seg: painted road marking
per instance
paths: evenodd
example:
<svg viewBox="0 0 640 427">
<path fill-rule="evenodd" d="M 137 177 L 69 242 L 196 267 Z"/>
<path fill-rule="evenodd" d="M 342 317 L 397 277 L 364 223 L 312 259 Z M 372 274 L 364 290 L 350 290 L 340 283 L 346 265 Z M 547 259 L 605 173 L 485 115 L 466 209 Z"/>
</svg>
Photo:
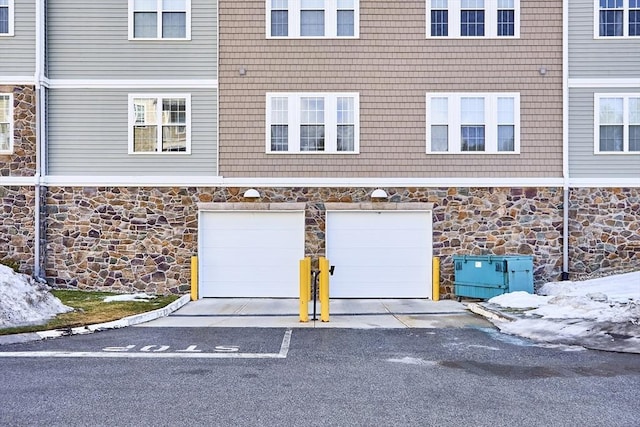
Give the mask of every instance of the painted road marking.
<svg viewBox="0 0 640 427">
<path fill-rule="evenodd" d="M 0 352 L 0 358 L 130 358 L 166 358 L 189 359 L 217 359 L 226 358 L 249 359 L 283 359 L 287 357 L 289 351 L 291 340 L 292 330 L 287 330 L 284 335 L 279 353 L 241 353 L 236 351 L 240 348 L 229 346 L 219 346 L 215 348 L 219 351 L 211 353 L 197 352 L 194 346 L 189 346 L 187 349 L 180 352 L 171 352 L 161 351 L 160 349 L 167 346 L 145 346 L 138 352 L 130 352 L 136 346 L 116 347 L 108 347 L 99 352 L 44 351 L 25 352 Z"/>
</svg>

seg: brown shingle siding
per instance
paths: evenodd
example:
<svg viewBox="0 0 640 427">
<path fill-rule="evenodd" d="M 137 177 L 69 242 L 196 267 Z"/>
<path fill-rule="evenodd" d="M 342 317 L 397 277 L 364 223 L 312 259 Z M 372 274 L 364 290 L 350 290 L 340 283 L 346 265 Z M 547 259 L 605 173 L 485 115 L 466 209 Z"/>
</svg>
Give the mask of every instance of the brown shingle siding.
<svg viewBox="0 0 640 427">
<path fill-rule="evenodd" d="M 482 176 L 559 177 L 562 169 L 562 2 L 555 0 L 521 1 L 520 39 L 426 39 L 425 34 L 425 1 L 360 1 L 360 39 L 267 39 L 265 35 L 265 1 L 220 0 L 220 174 L 230 177 L 250 176 L 383 177 L 467 177 Z M 521 155 L 426 155 L 425 150 L 425 93 L 430 92 L 520 92 L 521 112 Z M 328 92 L 337 91 L 360 93 L 360 155 L 274 155 L 265 153 L 265 93 L 270 92 L 305 92 L 309 91 Z M 550 71 L 542 77 L 538 71 L 542 65 Z M 248 72 L 242 78 L 238 71 L 243 65 Z"/>
</svg>

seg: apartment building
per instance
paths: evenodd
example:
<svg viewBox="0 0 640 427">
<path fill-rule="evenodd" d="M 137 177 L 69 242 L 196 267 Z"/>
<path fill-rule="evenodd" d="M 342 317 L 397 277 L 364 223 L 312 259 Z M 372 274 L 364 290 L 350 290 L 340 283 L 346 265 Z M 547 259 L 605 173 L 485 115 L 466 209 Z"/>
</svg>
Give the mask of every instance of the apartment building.
<svg viewBox="0 0 640 427">
<path fill-rule="evenodd" d="M 638 153 L 634 153 L 634 60 L 624 53 L 639 46 L 630 27 L 636 16 L 633 0 L 603 5 L 587 0 L 430 0 L 381 2 L 369 0 L 164 0 L 135 0 L 107 2 L 0 0 L 0 113 L 0 194 L 4 207 L 0 222 L 0 256 L 19 261 L 21 268 L 58 286 L 167 293 L 189 290 L 191 256 L 199 256 L 200 297 L 297 297 L 300 258 L 326 256 L 335 267 L 331 297 L 431 297 L 432 256 L 441 258 L 441 294 L 453 295 L 453 254 L 533 255 L 535 282 L 598 275 L 639 268 Z"/>
</svg>

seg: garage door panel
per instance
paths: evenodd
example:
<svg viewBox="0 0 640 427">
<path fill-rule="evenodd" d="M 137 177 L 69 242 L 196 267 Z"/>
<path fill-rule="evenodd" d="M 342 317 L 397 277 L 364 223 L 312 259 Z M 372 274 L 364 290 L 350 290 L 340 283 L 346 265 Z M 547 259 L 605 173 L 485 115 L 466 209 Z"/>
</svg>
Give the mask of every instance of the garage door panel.
<svg viewBox="0 0 640 427">
<path fill-rule="evenodd" d="M 304 255 L 304 213 L 300 211 L 284 211 L 254 212 L 239 211 L 227 212 L 201 212 L 200 245 L 200 297 L 296 297 L 298 293 L 299 261 Z"/>
<path fill-rule="evenodd" d="M 431 261 L 432 247 L 431 213 L 422 211 L 382 211 L 378 212 L 364 211 L 338 211 L 327 213 L 327 256 L 331 264 L 336 266 L 334 275 L 331 279 L 331 297 L 360 298 L 422 298 L 431 296 Z"/>
</svg>

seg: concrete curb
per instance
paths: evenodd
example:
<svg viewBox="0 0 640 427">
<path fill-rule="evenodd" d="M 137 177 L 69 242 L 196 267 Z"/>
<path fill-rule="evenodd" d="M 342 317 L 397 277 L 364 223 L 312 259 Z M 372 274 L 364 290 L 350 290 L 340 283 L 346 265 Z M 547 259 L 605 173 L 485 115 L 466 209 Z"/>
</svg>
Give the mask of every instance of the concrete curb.
<svg viewBox="0 0 640 427">
<path fill-rule="evenodd" d="M 482 306 L 477 303 L 467 303 L 467 309 L 474 313 L 482 316 L 488 319 L 494 320 L 498 321 L 509 322 L 516 320 L 515 318 L 498 311 L 487 308 Z"/>
<path fill-rule="evenodd" d="M 164 307 L 156 310 L 126 317 L 118 320 L 97 324 L 67 329 L 60 329 L 19 334 L 0 336 L 0 345 L 3 345 L 28 342 L 73 335 L 88 334 L 99 331 L 127 327 L 157 319 L 166 316 L 182 307 L 190 301 L 190 295 L 183 295 L 179 299 Z"/>
</svg>

